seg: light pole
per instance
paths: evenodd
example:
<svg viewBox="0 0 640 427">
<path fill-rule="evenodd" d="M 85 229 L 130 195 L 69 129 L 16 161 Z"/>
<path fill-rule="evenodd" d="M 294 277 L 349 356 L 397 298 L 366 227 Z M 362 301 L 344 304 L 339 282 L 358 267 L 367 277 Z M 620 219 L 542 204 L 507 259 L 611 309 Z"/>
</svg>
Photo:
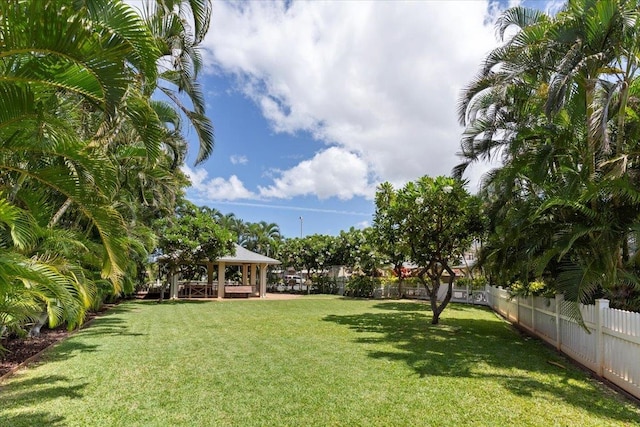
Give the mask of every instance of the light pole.
<svg viewBox="0 0 640 427">
<path fill-rule="evenodd" d="M 302 240 L 303 236 L 303 217 L 301 216 L 299 217 L 300 223 L 300 237 Z M 302 289 L 302 285 L 304 282 L 302 278 L 302 272 L 301 270 L 299 275 L 300 279 L 299 290 L 301 293 Z"/>
<path fill-rule="evenodd" d="M 300 238 L 303 238 L 303 217 L 301 216 L 299 217 L 300 223 Z"/>
</svg>

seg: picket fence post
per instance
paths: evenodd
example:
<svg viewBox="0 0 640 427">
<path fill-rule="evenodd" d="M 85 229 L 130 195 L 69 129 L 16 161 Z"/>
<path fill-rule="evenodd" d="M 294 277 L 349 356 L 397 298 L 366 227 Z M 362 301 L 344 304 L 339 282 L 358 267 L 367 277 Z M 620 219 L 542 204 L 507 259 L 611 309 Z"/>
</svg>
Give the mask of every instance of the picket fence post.
<svg viewBox="0 0 640 427">
<path fill-rule="evenodd" d="M 595 316 L 596 340 L 596 363 L 597 373 L 599 376 L 603 376 L 604 364 L 604 339 L 603 334 L 604 312 L 605 309 L 609 309 L 609 300 L 605 299 L 597 299 L 595 302 L 595 307 L 596 311 Z"/>
<path fill-rule="evenodd" d="M 536 297 L 532 294 L 530 299 L 531 313 L 531 328 L 535 335 L 536 329 L 536 317 L 535 312 L 536 314 L 535 299 Z"/>
<path fill-rule="evenodd" d="M 556 331 L 556 348 L 561 351 L 562 342 L 561 337 L 561 315 L 562 303 L 564 299 L 564 295 L 558 293 L 555 297 L 555 309 Z"/>
</svg>

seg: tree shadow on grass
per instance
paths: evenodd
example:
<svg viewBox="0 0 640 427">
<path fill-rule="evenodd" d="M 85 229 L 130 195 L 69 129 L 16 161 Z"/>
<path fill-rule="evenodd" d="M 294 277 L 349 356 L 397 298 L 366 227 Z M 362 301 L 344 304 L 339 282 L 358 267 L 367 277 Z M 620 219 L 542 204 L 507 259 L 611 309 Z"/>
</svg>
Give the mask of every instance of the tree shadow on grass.
<svg viewBox="0 0 640 427">
<path fill-rule="evenodd" d="M 387 300 L 374 305 L 374 308 L 397 311 L 420 311 L 431 312 L 430 301 L 426 299 L 394 299 L 392 300 Z M 446 308 L 447 311 L 461 311 L 465 310 L 464 306 L 454 303 L 449 303 Z M 340 297 L 343 300 L 370 300 L 370 298 Z"/>
<path fill-rule="evenodd" d="M 602 417 L 628 422 L 640 423 L 640 413 L 632 410 L 614 399 L 606 399 L 596 386 L 589 390 L 584 389 L 585 373 L 573 367 L 561 356 L 536 340 L 523 338 L 508 324 L 499 320 L 464 318 L 447 318 L 442 325 L 430 325 L 431 313 L 427 305 L 420 303 L 386 302 L 374 306 L 389 312 L 364 313 L 359 315 L 327 315 L 323 320 L 345 326 L 361 334 L 355 342 L 369 346 L 369 357 L 400 362 L 408 366 L 422 378 L 437 376 L 491 379 L 514 395 L 527 397 L 542 393 L 553 395 L 570 404 Z M 557 377 L 557 381 L 540 381 L 525 372 Z M 549 361 L 568 366 L 566 370 L 550 364 Z M 392 351 L 375 349 L 378 344 L 382 347 L 394 347 Z M 458 310 L 470 310 L 459 306 Z M 510 375 L 503 372 L 515 372 Z"/>
<path fill-rule="evenodd" d="M 2 415 L 2 419 L 0 421 L 0 426 L 22 427 L 43 426 L 62 426 L 66 425 L 64 417 L 56 416 L 43 412 L 30 412 L 26 413 L 13 415 Z"/>
<path fill-rule="evenodd" d="M 80 332 L 80 336 L 94 336 L 113 335 L 136 336 L 142 336 L 146 334 L 129 332 L 129 321 L 116 317 L 99 317 L 94 319 L 90 326 Z"/>
<path fill-rule="evenodd" d="M 52 349 L 48 350 L 35 362 L 31 366 L 35 366 L 39 364 L 44 363 L 59 361 L 70 359 L 81 353 L 95 352 L 99 345 L 88 345 L 73 339 L 74 338 L 68 338 L 59 343 Z"/>
<path fill-rule="evenodd" d="M 14 377 L 8 387 L 0 386 L 0 426 L 38 426 L 63 425 L 64 418 L 43 412 L 30 412 L 18 414 L 11 414 L 10 411 L 40 404 L 45 401 L 61 398 L 79 399 L 83 396 L 81 392 L 89 383 L 69 385 L 69 381 L 66 377 L 57 375 L 49 375 L 32 378 L 26 378 Z"/>
<path fill-rule="evenodd" d="M 375 305 L 374 304 L 374 308 L 386 310 L 390 310 L 400 312 L 431 312 L 429 302 L 427 301 L 414 301 L 408 302 L 401 300 L 395 300 L 393 301 L 389 301 L 381 302 Z"/>
<path fill-rule="evenodd" d="M 386 310 L 401 311 L 422 311 L 431 313 L 430 300 L 405 300 L 399 300 L 387 301 L 376 304 L 374 308 Z M 467 309 L 464 306 L 453 303 L 449 303 L 446 308 L 446 311 L 463 311 Z"/>
</svg>

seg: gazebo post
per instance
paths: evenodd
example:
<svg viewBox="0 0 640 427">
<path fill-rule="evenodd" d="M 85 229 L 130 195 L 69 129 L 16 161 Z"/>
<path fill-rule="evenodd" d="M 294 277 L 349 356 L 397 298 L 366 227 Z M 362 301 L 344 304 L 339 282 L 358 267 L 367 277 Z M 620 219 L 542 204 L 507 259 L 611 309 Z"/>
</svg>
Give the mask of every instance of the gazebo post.
<svg viewBox="0 0 640 427">
<path fill-rule="evenodd" d="M 225 263 L 223 262 L 218 262 L 218 289 L 217 298 L 219 299 L 223 299 L 225 294 L 224 290 L 225 282 Z"/>
<path fill-rule="evenodd" d="M 247 281 L 248 271 L 248 265 L 246 264 L 242 264 L 242 285 L 246 286 L 247 285 L 250 283 Z"/>
<path fill-rule="evenodd" d="M 257 282 L 256 272 L 257 266 L 257 265 L 253 263 L 251 263 L 250 266 L 250 285 L 251 285 L 254 290 Z"/>
<path fill-rule="evenodd" d="M 265 298 L 266 296 L 267 274 L 267 264 L 260 264 L 260 290 L 259 294 L 261 298 Z"/>
<path fill-rule="evenodd" d="M 211 292 L 212 292 L 211 296 L 213 297 L 213 274 L 214 270 L 213 263 L 212 261 L 208 261 L 207 264 L 207 288 L 211 287 Z M 207 295 L 207 289 L 205 289 L 205 298 Z"/>
</svg>

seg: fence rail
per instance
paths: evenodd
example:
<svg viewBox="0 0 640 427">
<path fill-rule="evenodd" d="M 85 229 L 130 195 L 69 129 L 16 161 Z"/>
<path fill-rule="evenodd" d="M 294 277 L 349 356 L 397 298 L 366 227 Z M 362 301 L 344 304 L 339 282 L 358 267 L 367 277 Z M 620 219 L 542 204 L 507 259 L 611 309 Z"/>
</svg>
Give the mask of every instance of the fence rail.
<svg viewBox="0 0 640 427">
<path fill-rule="evenodd" d="M 511 322 L 518 325 L 551 344 L 570 357 L 638 398 L 640 398 L 640 313 L 629 312 L 610 308 L 608 300 L 597 300 L 595 305 L 579 305 L 587 331 L 576 321 L 564 315 L 562 309 L 565 302 L 560 294 L 554 298 L 532 297 L 511 297 L 507 290 L 501 288 L 487 287 L 488 303 L 493 309 Z"/>
</svg>

